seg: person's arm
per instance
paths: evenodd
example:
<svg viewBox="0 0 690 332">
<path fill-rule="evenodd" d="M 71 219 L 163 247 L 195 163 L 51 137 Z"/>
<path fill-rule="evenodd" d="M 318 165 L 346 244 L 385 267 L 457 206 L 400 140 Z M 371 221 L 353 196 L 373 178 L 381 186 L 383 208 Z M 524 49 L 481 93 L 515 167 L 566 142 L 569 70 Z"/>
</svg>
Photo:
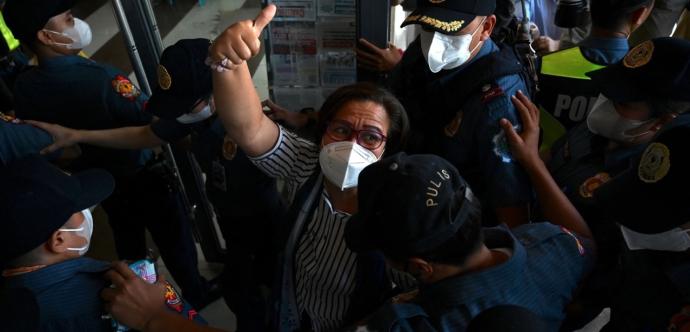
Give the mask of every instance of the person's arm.
<svg viewBox="0 0 690 332">
<path fill-rule="evenodd" d="M 516 132 L 511 122 L 503 118 L 500 123 L 508 139 L 513 157 L 523 166 L 530 178 L 545 217 L 552 223 L 564 227 L 585 238 L 592 238 L 591 232 L 587 224 L 553 179 L 538 153 L 539 135 L 539 109 L 523 94 L 519 91 L 517 97 L 512 97 L 513 102 L 521 117 L 524 128 L 520 134 Z"/>
<path fill-rule="evenodd" d="M 222 331 L 214 328 L 199 325 L 169 311 L 165 305 L 165 285 L 161 278 L 154 284 L 149 284 L 139 277 L 123 262 L 118 262 L 113 265 L 113 269 L 107 272 L 105 276 L 112 282 L 113 287 L 105 288 L 101 293 L 101 297 L 105 302 L 105 309 L 119 322 L 131 328 L 145 332 L 167 331 L 204 332 Z"/>
<path fill-rule="evenodd" d="M 34 126 L 42 129 L 51 134 L 54 140 L 53 144 L 49 145 L 40 152 L 43 154 L 50 153 L 59 149 L 76 145 L 82 143 L 108 148 L 125 149 L 138 149 L 155 147 L 167 143 L 155 135 L 151 129 L 150 125 L 135 127 L 126 127 L 102 130 L 78 130 L 64 127 L 56 124 L 52 124 L 36 121 L 27 120 L 26 122 Z"/>
<path fill-rule="evenodd" d="M 277 142 L 280 133 L 278 126 L 263 113 L 260 99 L 255 89 L 246 61 L 257 54 L 260 49 L 260 42 L 259 38 L 262 31 L 275 15 L 276 9 L 275 5 L 270 4 L 261 11 L 254 21 L 246 20 L 235 23 L 225 30 L 214 42 L 209 51 L 209 59 L 217 70 L 213 73 L 214 98 L 217 112 L 228 134 L 246 154 L 253 157 L 262 155 L 271 150 Z"/>
</svg>

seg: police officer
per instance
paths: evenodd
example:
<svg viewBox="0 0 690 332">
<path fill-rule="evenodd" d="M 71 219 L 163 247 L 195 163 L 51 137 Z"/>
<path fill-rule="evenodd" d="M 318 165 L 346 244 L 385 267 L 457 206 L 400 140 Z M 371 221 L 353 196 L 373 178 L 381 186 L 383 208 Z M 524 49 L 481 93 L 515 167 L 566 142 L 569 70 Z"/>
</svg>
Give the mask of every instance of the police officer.
<svg viewBox="0 0 690 332">
<path fill-rule="evenodd" d="M 462 0 L 434 1 L 425 0 L 419 2 L 417 9 L 407 17 L 402 26 L 419 23 L 423 30 L 418 39 L 413 42 L 405 53 L 400 64 L 392 74 L 391 89 L 404 105 L 411 120 L 412 135 L 408 151 L 439 154 L 454 164 L 463 174 L 486 204 L 487 215 L 485 222 L 496 224 L 496 220 L 514 225 L 527 221 L 527 206 L 531 200 L 531 191 L 526 174 L 512 159 L 503 133 L 496 120 L 506 117 L 519 127 L 520 123 L 510 98 L 519 90 L 529 92 L 523 76 L 527 76 L 523 66 L 513 48 L 494 43 L 490 37 L 497 19 L 493 14 L 496 5 L 496 1 Z"/>
<path fill-rule="evenodd" d="M 596 100 L 599 92 L 593 86 L 586 73 L 618 62 L 624 57 L 628 50 L 628 38 L 632 32 L 644 22 L 651 12 L 654 0 L 617 1 L 613 0 L 592 0 L 590 4 L 592 23 L 590 35 L 577 46 L 546 55 L 542 59 L 541 69 L 539 78 L 540 84 L 540 91 L 536 98 L 538 104 L 562 125 L 567 131 L 583 121 Z M 565 132 L 555 123 L 549 123 L 544 125 L 547 146 Z"/>
<path fill-rule="evenodd" d="M 595 88 L 602 92 L 586 121 L 574 129 L 554 144 L 548 165 L 555 179 L 564 192 L 592 228 L 599 250 L 599 257 L 597 267 L 581 300 L 585 302 L 591 316 L 598 314 L 597 308 L 601 309 L 609 304 L 611 279 L 615 276 L 614 266 L 618 260 L 620 241 L 620 233 L 615 225 L 605 222 L 605 211 L 595 204 L 593 197 L 598 188 L 627 168 L 631 160 L 642 152 L 646 143 L 666 124 L 690 120 L 690 114 L 686 114 L 690 109 L 690 69 L 690 41 L 670 38 L 659 38 L 641 44 L 631 50 L 620 63 L 588 74 Z"/>
<path fill-rule="evenodd" d="M 682 192 L 686 189 L 690 179 L 688 171 L 690 167 L 690 122 L 674 121 L 662 130 L 646 147 L 642 154 L 635 159 L 626 170 L 595 191 L 594 198 L 600 206 L 608 212 L 609 222 L 618 223 L 625 243 L 620 265 L 621 273 L 612 286 L 616 289 L 611 308 L 610 323 L 601 331 L 666 331 L 672 316 L 690 303 L 690 209 Z M 674 322 L 677 328 L 683 323 L 681 319 Z M 667 331 L 681 331 L 670 327 Z"/>
<path fill-rule="evenodd" d="M 210 68 L 204 63 L 210 43 L 209 39 L 186 39 L 177 42 L 163 51 L 158 69 L 158 83 L 145 109 L 159 118 L 147 126 L 118 128 L 109 130 L 75 130 L 45 123 L 30 122 L 50 132 L 56 138 L 56 142 L 47 148 L 46 152 L 80 143 L 109 147 L 134 149 L 178 142 L 191 135 L 191 150 L 203 171 L 207 174 L 206 193 L 217 214 L 218 222 L 227 245 L 226 264 L 222 279 L 224 293 L 226 302 L 237 318 L 238 329 L 248 331 L 265 331 L 265 307 L 259 286 L 271 284 L 273 263 L 271 243 L 272 237 L 271 228 L 284 213 L 285 206 L 277 190 L 275 181 L 257 169 L 231 139 L 227 138 L 222 123 L 214 116 L 215 108 L 211 95 L 212 87 Z M 277 105 L 266 103 L 276 111 L 281 111 Z"/>
<path fill-rule="evenodd" d="M 76 55 L 91 42 L 91 31 L 89 25 L 71 14 L 72 0 L 41 1 L 37 0 L 11 0 L 6 2 L 3 12 L 7 24 L 17 38 L 37 55 L 39 66 L 20 74 L 14 88 L 16 112 L 19 117 L 58 123 L 80 129 L 103 129 L 150 123 L 152 115 L 141 111 L 147 98 L 128 78 L 126 74 L 112 67 L 103 65 Z M 192 295 L 205 293 L 203 281 L 196 268 L 195 248 L 189 227 L 180 215 L 166 179 L 151 173 L 143 167 L 153 154 L 148 150 L 121 150 L 84 146 L 82 155 L 70 169 L 103 168 L 112 173 L 116 180 L 116 192 L 103 203 L 115 240 L 116 249 L 120 258 L 134 260 L 144 258 L 147 254 L 144 228 L 148 227 L 160 250 L 164 260 L 190 302 L 199 307 L 203 301 Z"/>
</svg>

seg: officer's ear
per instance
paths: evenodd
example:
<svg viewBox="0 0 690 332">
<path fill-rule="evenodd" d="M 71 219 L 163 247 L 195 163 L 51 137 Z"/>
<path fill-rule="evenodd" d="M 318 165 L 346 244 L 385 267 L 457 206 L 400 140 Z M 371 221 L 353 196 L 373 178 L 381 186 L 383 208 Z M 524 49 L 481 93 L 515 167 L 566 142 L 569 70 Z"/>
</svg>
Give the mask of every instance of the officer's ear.
<svg viewBox="0 0 690 332">
<path fill-rule="evenodd" d="M 53 40 L 51 34 L 43 29 L 42 29 L 36 32 L 36 42 L 40 43 L 47 46 L 52 44 Z"/>
<path fill-rule="evenodd" d="M 407 267 L 407 272 L 414 276 L 417 279 L 421 281 L 426 282 L 431 279 L 434 273 L 434 269 L 431 263 L 421 258 L 416 257 L 408 258 Z"/>
<path fill-rule="evenodd" d="M 631 28 L 631 32 L 635 30 L 643 24 L 647 19 L 651 13 L 653 9 L 654 5 L 654 1 L 650 4 L 652 5 L 639 8 L 632 13 L 630 17 Z"/>
<path fill-rule="evenodd" d="M 482 30 L 480 38 L 480 41 L 485 41 L 489 39 L 490 39 L 491 35 L 492 34 L 496 24 L 496 16 L 494 15 L 489 15 L 491 16 L 487 16 L 483 24 Z"/>
</svg>

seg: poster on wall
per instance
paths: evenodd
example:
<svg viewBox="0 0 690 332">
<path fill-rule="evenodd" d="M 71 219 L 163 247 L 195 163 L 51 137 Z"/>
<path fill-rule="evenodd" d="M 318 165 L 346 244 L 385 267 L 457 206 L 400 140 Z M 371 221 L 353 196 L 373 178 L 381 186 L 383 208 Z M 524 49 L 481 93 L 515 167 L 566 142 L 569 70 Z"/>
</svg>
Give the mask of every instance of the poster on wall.
<svg viewBox="0 0 690 332">
<path fill-rule="evenodd" d="M 270 62 L 273 75 L 273 85 L 288 85 L 315 86 L 319 84 L 316 29 L 314 22 L 272 22 L 270 29 Z"/>
<path fill-rule="evenodd" d="M 316 7 L 315 0 L 274 0 L 269 1 L 277 6 L 277 11 L 273 21 L 314 21 L 316 18 Z"/>
</svg>

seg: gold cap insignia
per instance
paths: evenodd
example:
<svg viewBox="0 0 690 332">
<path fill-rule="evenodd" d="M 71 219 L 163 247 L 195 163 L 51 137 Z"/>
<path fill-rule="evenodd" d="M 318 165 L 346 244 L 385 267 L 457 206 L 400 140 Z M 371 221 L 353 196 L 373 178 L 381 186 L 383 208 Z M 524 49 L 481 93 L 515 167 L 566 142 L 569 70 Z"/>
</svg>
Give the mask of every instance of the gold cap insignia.
<svg viewBox="0 0 690 332">
<path fill-rule="evenodd" d="M 603 172 L 599 173 L 583 182 L 579 189 L 580 195 L 584 198 L 592 198 L 594 191 L 602 185 L 610 180 L 610 174 Z"/>
<path fill-rule="evenodd" d="M 656 183 L 665 177 L 668 173 L 670 169 L 670 151 L 666 145 L 659 143 L 651 143 L 644 152 L 640 161 L 638 168 L 638 175 L 641 180 L 646 183 Z"/>
<path fill-rule="evenodd" d="M 447 0 L 428 0 L 430 3 L 435 4 L 439 4 L 444 2 Z"/>
<path fill-rule="evenodd" d="M 650 39 L 640 44 L 635 47 L 630 51 L 628 53 L 623 60 L 623 63 L 625 67 L 633 69 L 646 65 L 651 59 L 653 54 L 654 48 L 654 44 Z"/>
<path fill-rule="evenodd" d="M 169 90 L 172 84 L 172 79 L 166 68 L 162 65 L 158 65 L 158 83 L 160 87 L 164 90 Z"/>
<path fill-rule="evenodd" d="M 448 32 L 456 32 L 460 30 L 464 24 L 464 20 L 454 21 L 447 22 L 443 21 L 423 15 L 409 15 L 404 21 L 403 23 L 424 23 L 434 27 L 434 28 Z"/>
</svg>

